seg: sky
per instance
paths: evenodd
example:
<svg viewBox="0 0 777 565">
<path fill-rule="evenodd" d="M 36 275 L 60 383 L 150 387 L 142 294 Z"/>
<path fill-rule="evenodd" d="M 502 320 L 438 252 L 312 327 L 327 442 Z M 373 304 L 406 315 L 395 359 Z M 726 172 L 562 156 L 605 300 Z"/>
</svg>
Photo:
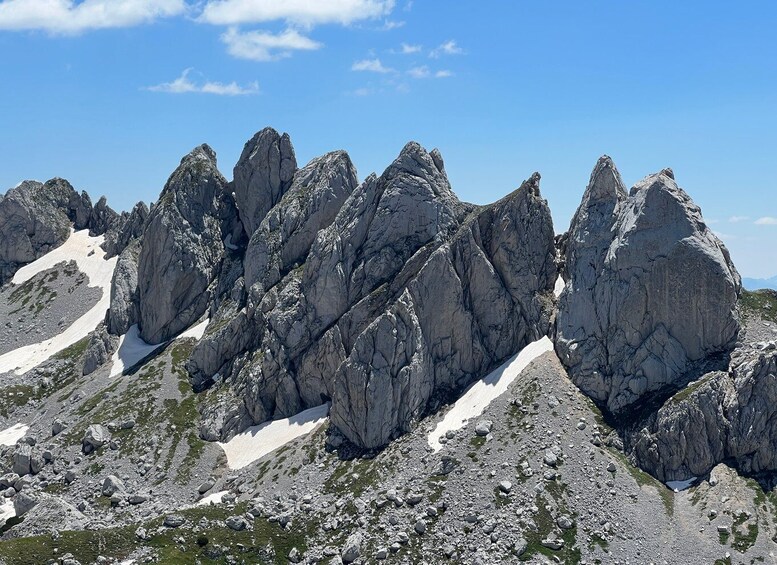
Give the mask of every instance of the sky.
<svg viewBox="0 0 777 565">
<path fill-rule="evenodd" d="M 217 151 L 221 171 L 229 180 L 245 141 L 265 125 L 290 133 L 300 165 L 329 150 L 347 149 L 362 178 L 385 169 L 410 139 L 441 150 L 454 191 L 464 200 L 484 204 L 504 196 L 537 170 L 542 174 L 541 190 L 550 203 L 557 233 L 566 230 L 599 155 L 611 155 L 629 187 L 648 174 L 671 166 L 679 183 L 701 207 L 706 220 L 727 245 L 741 274 L 754 278 L 777 275 L 777 2 L 618 0 L 534 2 L 507 0 L 0 0 L 0 193 L 24 180 L 63 177 L 95 199 L 103 193 L 115 209 L 128 210 L 137 200 L 154 201 L 182 156 L 204 141 Z"/>
</svg>

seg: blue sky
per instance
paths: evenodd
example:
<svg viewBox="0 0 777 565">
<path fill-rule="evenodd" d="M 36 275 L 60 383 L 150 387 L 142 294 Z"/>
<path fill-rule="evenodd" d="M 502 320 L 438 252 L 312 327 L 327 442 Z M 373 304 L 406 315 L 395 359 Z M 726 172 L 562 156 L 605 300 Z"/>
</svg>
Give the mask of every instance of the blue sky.
<svg viewBox="0 0 777 565">
<path fill-rule="evenodd" d="M 385 168 L 409 139 L 441 149 L 453 187 L 462 199 L 483 204 L 505 195 L 537 169 L 543 175 L 542 189 L 553 210 L 557 232 L 566 229 L 598 156 L 611 154 L 628 184 L 669 165 L 727 244 L 742 275 L 760 277 L 777 274 L 777 4 L 770 2 L 563 1 L 297 0 L 0 0 L 0 192 L 26 178 L 45 179 L 60 175 L 95 196 L 105 194 L 116 209 L 127 209 L 137 200 L 153 201 L 182 156 L 198 143 L 207 142 L 217 151 L 221 170 L 228 179 L 245 141 L 266 124 L 290 133 L 301 164 L 328 150 L 347 149 L 362 177 Z"/>
</svg>

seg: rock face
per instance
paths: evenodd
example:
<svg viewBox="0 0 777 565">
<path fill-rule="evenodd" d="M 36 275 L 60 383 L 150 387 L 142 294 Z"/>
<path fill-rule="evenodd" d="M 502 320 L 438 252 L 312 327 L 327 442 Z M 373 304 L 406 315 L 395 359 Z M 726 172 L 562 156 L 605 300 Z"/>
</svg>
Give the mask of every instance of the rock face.
<svg viewBox="0 0 777 565">
<path fill-rule="evenodd" d="M 104 324 L 100 324 L 96 330 L 91 334 L 84 358 L 83 375 L 88 375 L 94 372 L 98 368 L 109 361 L 118 344 L 117 339 L 109 334 Z"/>
<path fill-rule="evenodd" d="M 117 217 L 116 213 L 108 207 L 104 197 L 99 201 L 97 207 L 93 208 L 90 197 L 84 192 L 78 194 L 65 179 L 55 178 L 43 184 L 36 181 L 25 181 L 0 198 L 0 285 L 10 279 L 19 267 L 31 262 L 60 245 L 69 237 L 71 227 L 76 230 L 89 229 L 91 235 L 101 235 L 110 227 Z"/>
<path fill-rule="evenodd" d="M 662 480 L 683 480 L 693 476 L 703 476 L 721 461 L 734 461 L 741 472 L 751 474 L 777 470 L 777 428 L 774 424 L 777 412 L 777 351 L 755 351 L 747 352 L 734 362 L 730 373 L 718 372 L 707 374 L 697 383 L 668 400 L 633 436 L 633 453 L 638 464 Z"/>
<path fill-rule="evenodd" d="M 106 259 L 119 255 L 129 246 L 132 241 L 137 240 L 142 237 L 146 222 L 149 214 L 149 210 L 145 203 L 139 202 L 133 208 L 131 212 L 124 212 L 117 218 L 112 227 L 105 235 L 105 242 L 103 246 L 106 251 Z"/>
<path fill-rule="evenodd" d="M 295 154 L 288 134 L 281 135 L 272 128 L 265 128 L 246 143 L 239 160 L 234 169 L 233 186 L 240 218 L 248 238 L 252 235 L 271 208 L 277 204 L 291 185 L 297 166 Z"/>
<path fill-rule="evenodd" d="M 225 248 L 221 230 L 223 201 L 227 183 L 217 168 L 215 152 L 206 145 L 201 145 L 183 158 L 180 165 L 171 176 L 150 213 L 144 233 L 138 268 L 139 311 L 142 338 L 149 343 L 162 343 L 188 327 L 206 311 L 210 298 L 209 286 L 219 271 Z"/>
<path fill-rule="evenodd" d="M 556 350 L 574 382 L 587 394 L 616 414 L 651 395 L 683 385 L 688 376 L 713 358 L 732 350 L 739 327 L 734 311 L 742 283 L 725 248 L 703 222 L 700 210 L 676 184 L 670 169 L 641 180 L 627 195 L 620 177 L 611 160 L 605 156 L 598 161 L 581 204 L 571 224 L 566 245 L 566 287 L 561 296 L 556 327 Z"/>
<path fill-rule="evenodd" d="M 248 424 L 291 415 L 331 399 L 331 420 L 351 441 L 362 447 L 377 448 L 409 429 L 436 401 L 456 393 L 548 330 L 550 295 L 556 276 L 554 237 L 549 210 L 539 194 L 537 175 L 504 200 L 482 209 L 460 202 L 451 191 L 440 154 L 410 143 L 380 177 L 372 175 L 357 187 L 355 171 L 344 151 L 327 154 L 297 171 L 286 188 L 279 182 L 262 185 L 272 194 L 272 203 L 252 208 L 254 219 L 269 210 L 253 231 L 244 259 L 244 277 L 235 279 L 230 295 L 211 315 L 211 324 L 187 364 L 196 385 L 206 386 L 216 374 L 229 379 L 243 403 L 242 409 L 225 414 L 221 434 L 224 438 Z M 294 155 L 289 142 L 265 129 L 249 143 L 234 176 L 237 202 L 243 219 L 246 208 L 237 193 L 239 167 L 243 178 L 265 178 L 263 171 L 275 171 L 279 153 Z M 266 147 L 270 138 L 270 163 L 262 163 L 250 147 Z M 251 155 L 256 172 L 247 171 L 246 155 Z"/>
<path fill-rule="evenodd" d="M 140 252 L 140 245 L 137 241 L 130 245 L 126 247 L 119 256 L 114 271 L 111 284 L 110 307 L 106 317 L 106 324 L 108 332 L 114 335 L 124 335 L 132 325 L 140 322 L 138 287 L 138 267 Z"/>
</svg>

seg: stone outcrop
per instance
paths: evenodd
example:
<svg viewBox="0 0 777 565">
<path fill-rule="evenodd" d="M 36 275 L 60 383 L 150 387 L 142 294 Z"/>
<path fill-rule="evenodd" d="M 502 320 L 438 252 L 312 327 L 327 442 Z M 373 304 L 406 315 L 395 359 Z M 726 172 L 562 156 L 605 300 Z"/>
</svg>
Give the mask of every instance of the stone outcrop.
<svg viewBox="0 0 777 565">
<path fill-rule="evenodd" d="M 733 461 L 741 472 L 752 474 L 777 470 L 777 427 L 774 423 L 777 419 L 777 348 L 765 351 L 756 348 L 744 352 L 735 359 L 730 373 L 722 372 L 711 373 L 671 398 L 642 426 L 637 429 L 631 438 L 634 457 L 638 464 L 663 480 L 686 479 L 692 476 L 703 476 L 721 461 Z"/>
<path fill-rule="evenodd" d="M 249 239 L 270 209 L 278 203 L 289 188 L 297 168 L 296 157 L 288 134 L 281 135 L 272 128 L 265 128 L 256 134 L 246 143 L 239 160 L 234 169 L 233 178 L 233 188 L 240 218 Z"/>
<path fill-rule="evenodd" d="M 35 260 L 67 240 L 71 230 L 89 229 L 91 235 L 101 235 L 112 226 L 118 216 L 108 206 L 103 196 L 94 208 L 86 192 L 79 193 L 64 179 L 56 178 L 43 183 L 35 181 L 25 181 L 0 198 L 0 285 L 10 279 L 19 267 Z"/>
<path fill-rule="evenodd" d="M 237 204 L 247 232 L 253 230 L 245 255 L 243 279 L 236 279 L 229 298 L 211 313 L 211 323 L 187 365 L 197 386 L 205 386 L 216 377 L 228 380 L 244 403 L 242 411 L 223 414 L 222 438 L 248 423 L 289 416 L 330 399 L 332 422 L 353 442 L 365 448 L 379 447 L 407 430 L 435 403 L 457 392 L 548 331 L 552 290 L 556 277 L 554 235 L 549 211 L 538 190 L 538 174 L 510 196 L 484 209 L 459 202 L 450 188 L 439 151 L 428 152 L 411 142 L 380 177 L 372 175 L 357 187 L 355 172 L 345 152 L 329 153 L 295 172 L 287 188 L 278 183 L 262 185 L 272 198 L 268 210 L 255 229 L 246 224 L 244 207 L 235 186 Z M 265 129 L 246 148 L 267 145 L 262 139 L 268 136 L 280 149 L 283 140 Z M 271 163 L 253 162 L 258 171 L 276 170 L 278 151 L 270 151 Z M 248 170 L 243 153 L 242 178 L 258 178 Z M 293 155 L 290 142 L 285 153 Z"/>
<path fill-rule="evenodd" d="M 138 283 L 138 267 L 140 252 L 140 243 L 136 241 L 123 250 L 119 256 L 112 276 L 110 295 L 110 306 L 106 318 L 106 324 L 108 332 L 114 335 L 124 335 L 130 327 L 140 322 Z"/>
<path fill-rule="evenodd" d="M 683 386 L 687 380 L 717 357 L 723 358 L 733 348 L 739 328 L 735 312 L 741 281 L 725 247 L 705 224 L 699 209 L 676 183 L 670 169 L 641 180 L 627 195 L 620 176 L 609 157 L 600 158 L 566 238 L 566 287 L 561 296 L 556 325 L 556 350 L 574 382 L 587 394 L 613 413 L 620 413 L 644 399 Z"/>
<path fill-rule="evenodd" d="M 106 232 L 103 246 L 106 252 L 106 258 L 111 258 L 121 254 L 132 242 L 141 238 L 148 218 L 149 212 L 148 206 L 143 202 L 139 202 L 133 208 L 131 212 L 123 212 L 116 220 L 110 230 Z"/>
<path fill-rule="evenodd" d="M 104 324 L 100 324 L 90 336 L 86 351 L 84 357 L 84 363 L 82 371 L 82 375 L 88 375 L 94 372 L 101 366 L 110 360 L 118 345 L 118 338 L 109 334 Z"/>
<path fill-rule="evenodd" d="M 224 199 L 228 194 L 226 181 L 217 168 L 215 152 L 206 145 L 201 145 L 183 158 L 180 165 L 169 179 L 147 220 L 138 265 L 138 289 L 141 338 L 150 343 L 160 343 L 169 339 L 188 327 L 206 312 L 210 299 L 209 286 L 218 274 L 225 251 L 222 230 Z"/>
</svg>

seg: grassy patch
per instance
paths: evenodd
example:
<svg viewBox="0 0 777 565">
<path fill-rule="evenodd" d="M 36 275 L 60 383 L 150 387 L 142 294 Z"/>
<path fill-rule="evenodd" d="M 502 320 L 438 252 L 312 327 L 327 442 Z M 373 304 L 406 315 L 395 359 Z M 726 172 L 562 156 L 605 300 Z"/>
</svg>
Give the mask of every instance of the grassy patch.
<svg viewBox="0 0 777 565">
<path fill-rule="evenodd" d="M 246 512 L 245 504 L 230 510 L 222 506 L 213 506 L 180 511 L 189 524 L 196 524 L 204 517 L 210 524 L 196 533 L 185 527 L 176 529 L 163 529 L 153 535 L 149 541 L 141 542 L 134 535 L 137 525 L 96 531 L 81 531 L 63 532 L 56 541 L 50 536 L 39 536 L 8 540 L 0 544 L 0 559 L 9 565 L 36 565 L 56 556 L 71 552 L 81 563 L 94 563 L 99 555 L 122 560 L 141 547 L 151 547 L 157 554 L 157 562 L 169 565 L 180 565 L 196 563 L 208 564 L 225 563 L 227 554 L 237 558 L 237 562 L 286 564 L 288 554 L 294 546 L 303 553 L 307 548 L 305 532 L 296 528 L 286 531 L 264 520 L 255 520 L 253 531 L 236 532 L 224 526 L 221 521 L 231 515 L 240 515 Z M 156 532 L 162 521 L 161 517 L 142 525 L 150 532 Z"/>
<path fill-rule="evenodd" d="M 754 292 L 743 290 L 740 300 L 740 304 L 742 312 L 746 318 L 752 316 L 773 322 L 777 322 L 777 292 L 766 290 L 754 291 Z"/>
</svg>

